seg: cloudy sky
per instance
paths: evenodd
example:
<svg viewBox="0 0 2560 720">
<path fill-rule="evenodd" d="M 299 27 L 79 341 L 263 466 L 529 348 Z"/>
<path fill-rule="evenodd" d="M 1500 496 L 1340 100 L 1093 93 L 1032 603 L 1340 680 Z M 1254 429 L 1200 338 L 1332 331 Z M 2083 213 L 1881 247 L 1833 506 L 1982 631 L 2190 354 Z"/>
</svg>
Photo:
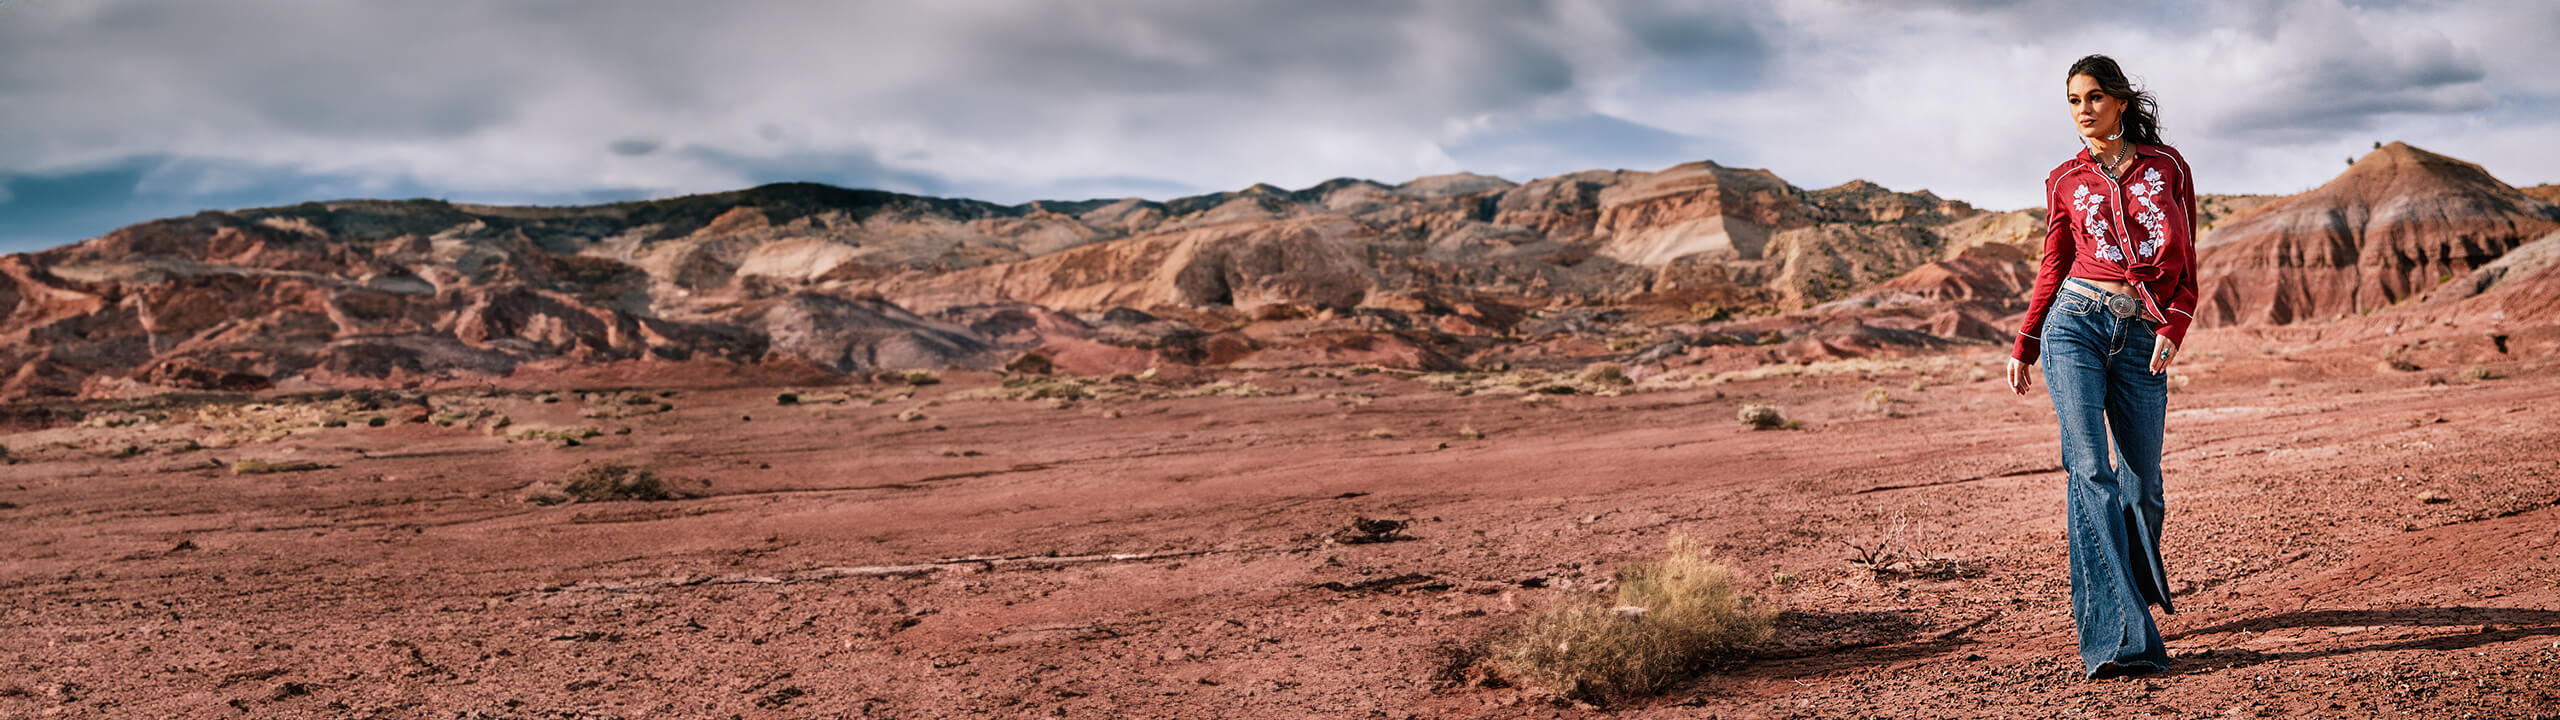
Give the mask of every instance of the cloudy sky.
<svg viewBox="0 0 2560 720">
<path fill-rule="evenodd" d="M 800 180 L 1001 202 L 1134 196 L 1158 199 L 1269 183 L 1292 189 L 1347 175 L 1389 182 L 1464 170 L 1523 180 L 1586 168 L 1656 169 L 1694 159 L 1768 169 L 1807 189 L 1862 178 L 2008 210 L 2036 202 L 2043 172 L 2079 147 L 2062 105 L 2065 68 L 2086 52 L 2110 53 L 2162 99 L 2167 137 L 2193 161 L 2201 192 L 2294 192 L 2320 184 L 2378 141 L 2399 140 L 2480 163 L 2512 185 L 2560 181 L 2560 4 L 2541 0 L 2108 3 L 2006 1 L 1192 0 L 545 1 L 462 0 L 0 0 L 0 252 L 47 248 L 151 217 L 343 197 L 431 197 L 470 202 L 560 204 L 646 198 Z"/>
</svg>

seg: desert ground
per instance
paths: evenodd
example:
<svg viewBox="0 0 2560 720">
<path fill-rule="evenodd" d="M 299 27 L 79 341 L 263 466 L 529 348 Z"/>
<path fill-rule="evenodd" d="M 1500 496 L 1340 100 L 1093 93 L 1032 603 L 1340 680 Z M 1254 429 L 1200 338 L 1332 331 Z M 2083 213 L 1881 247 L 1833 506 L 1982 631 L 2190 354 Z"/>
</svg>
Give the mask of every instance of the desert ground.
<svg viewBox="0 0 2560 720">
<path fill-rule="evenodd" d="M 941 717 L 2556 717 L 2560 705 L 2560 354 L 2547 337 L 2488 352 L 2467 336 L 2393 369 L 2368 346 L 2299 344 L 2283 331 L 2202 330 L 2172 384 L 2164 552 L 2181 613 L 2161 619 L 2178 667 L 2162 676 L 2087 682 L 2072 650 L 2055 425 L 2041 386 L 2022 397 L 2003 386 L 1998 350 L 1792 364 L 1568 392 L 1502 377 L 1331 368 L 1069 381 L 952 370 L 926 386 L 879 380 L 828 385 L 574 384 L 403 393 L 169 397 L 15 407 L 0 473 L 0 717 L 436 717 L 440 718 Z M 1658 556 L 1675 533 L 1704 540 L 1762 600 L 1785 608 L 1766 648 L 1647 700 L 1592 707 L 1504 685 L 1471 660 L 1476 648 L 1554 598 L 1606 588 L 1621 563 Z M 647 470 L 676 498 L 552 503 L 567 477 L 611 463 Z M 1735 421 L 1743 403 L 1774 403 L 1801 426 L 1757 431 Z M 1382 539 L 1352 529 L 1363 518 L 1410 523 Z"/>
</svg>

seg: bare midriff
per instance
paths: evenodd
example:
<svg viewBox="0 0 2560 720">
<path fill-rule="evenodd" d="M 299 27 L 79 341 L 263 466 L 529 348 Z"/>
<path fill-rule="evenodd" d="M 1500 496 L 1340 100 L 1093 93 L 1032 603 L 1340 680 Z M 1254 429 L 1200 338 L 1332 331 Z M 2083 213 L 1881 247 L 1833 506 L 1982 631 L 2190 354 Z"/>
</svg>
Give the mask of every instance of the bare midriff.
<svg viewBox="0 0 2560 720">
<path fill-rule="evenodd" d="M 2071 276 L 2111 293 L 2130 295 L 2132 290 L 2129 284 L 2121 280 L 2099 279 L 2077 276 Z"/>
</svg>

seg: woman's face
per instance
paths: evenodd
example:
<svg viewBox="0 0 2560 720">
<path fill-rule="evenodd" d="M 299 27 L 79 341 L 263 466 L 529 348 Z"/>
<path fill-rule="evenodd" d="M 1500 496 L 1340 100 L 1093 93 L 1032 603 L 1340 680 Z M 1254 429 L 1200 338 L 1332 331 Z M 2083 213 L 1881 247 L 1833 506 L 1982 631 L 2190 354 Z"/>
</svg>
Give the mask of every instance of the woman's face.
<svg viewBox="0 0 2560 720">
<path fill-rule="evenodd" d="M 2095 78 L 2087 74 L 2072 75 L 2068 81 L 2069 107 L 2074 125 L 2083 137 L 2095 139 L 2116 133 L 2125 105 L 2122 100 L 2104 92 Z"/>
</svg>

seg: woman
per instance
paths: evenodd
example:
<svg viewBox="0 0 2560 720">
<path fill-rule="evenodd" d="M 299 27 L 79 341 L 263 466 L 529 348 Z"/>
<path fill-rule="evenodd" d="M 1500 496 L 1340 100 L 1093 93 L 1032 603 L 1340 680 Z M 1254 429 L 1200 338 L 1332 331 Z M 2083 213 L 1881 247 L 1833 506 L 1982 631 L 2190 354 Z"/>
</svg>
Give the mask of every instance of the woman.
<svg viewBox="0 0 2560 720">
<path fill-rule="evenodd" d="M 2171 663 L 2147 604 L 2174 614 L 2158 552 L 2164 506 L 2160 467 L 2166 390 L 2165 375 L 2187 330 L 2196 300 L 2193 186 L 2186 162 L 2159 138 L 2156 101 L 2149 93 L 2133 88 L 2113 59 L 2095 54 L 2074 62 L 2066 76 L 2070 114 L 2085 147 L 2046 178 L 2048 225 L 2038 278 L 2007 368 L 2012 391 L 2023 394 L 2033 383 L 2029 366 L 2041 359 L 2059 424 L 2063 464 L 2067 474 L 2067 524 L 2073 611 L 2084 668 L 2091 679 L 2164 670 Z"/>
</svg>

